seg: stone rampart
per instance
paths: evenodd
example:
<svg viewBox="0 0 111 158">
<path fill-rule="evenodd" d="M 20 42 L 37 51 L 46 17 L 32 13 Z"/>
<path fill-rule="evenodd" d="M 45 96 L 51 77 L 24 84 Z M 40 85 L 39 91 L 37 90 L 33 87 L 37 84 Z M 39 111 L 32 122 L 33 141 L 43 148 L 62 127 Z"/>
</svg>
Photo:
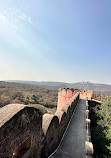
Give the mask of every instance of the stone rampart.
<svg viewBox="0 0 111 158">
<path fill-rule="evenodd" d="M 85 144 L 86 148 L 86 158 L 88 157 L 92 158 L 93 156 L 94 151 L 92 142 L 91 141 L 90 125 L 91 121 L 89 118 L 89 102 L 90 101 L 86 100 L 86 140 Z"/>
<path fill-rule="evenodd" d="M 33 107 L 17 104 L 11 104 L 4 107 L 0 109 L 0 117 L 1 121 L 0 128 L 0 140 L 1 144 L 0 151 L 1 157 L 4 158 L 10 157 L 17 158 L 16 154 L 17 155 L 20 155 L 21 158 L 29 158 L 27 157 L 35 158 L 39 158 L 41 157 L 46 158 L 52 154 L 57 148 L 64 133 L 68 123 L 76 107 L 79 100 L 79 96 L 80 96 L 79 92 L 76 92 L 73 97 L 71 92 L 71 91 L 68 90 L 67 96 L 72 96 L 67 102 L 64 102 L 67 104 L 62 105 L 62 108 L 56 111 L 54 115 L 48 114 L 41 115 L 40 111 Z"/>
<path fill-rule="evenodd" d="M 67 117 L 66 119 L 66 112 L 62 111 L 56 111 L 55 116 L 57 116 L 59 120 L 59 128 L 60 126 L 59 131 L 59 143 L 64 133 L 66 126 L 67 119 L 66 121 Z"/>
<path fill-rule="evenodd" d="M 17 104 L 10 104 L 0 109 L 0 157 L 3 158 L 10 158 L 20 156 L 26 158 L 28 157 L 35 158 L 35 157 L 40 158 L 41 152 L 41 140 L 42 122 L 42 116 L 40 112 L 40 111 L 35 108 L 23 105 Z"/>
<path fill-rule="evenodd" d="M 70 88 L 65 89 L 67 88 L 62 89 L 60 88 L 58 92 L 58 102 L 57 109 L 58 111 L 61 110 L 64 105 L 77 93 L 77 90 L 73 89 L 68 89 Z"/>
<path fill-rule="evenodd" d="M 44 136 L 44 146 L 42 150 L 42 156 L 43 158 L 47 157 L 51 154 L 52 154 L 59 144 L 62 137 L 64 133 L 68 123 L 72 115 L 77 104 L 79 100 L 79 96 L 80 96 L 79 92 L 78 92 L 63 106 L 61 110 L 57 110 L 54 115 L 48 114 L 44 114 L 43 117 L 42 125 Z"/>
<path fill-rule="evenodd" d="M 44 145 L 42 151 L 42 156 L 43 158 L 47 157 L 46 158 L 57 148 L 59 140 L 59 120 L 57 116 L 49 114 L 44 114 L 43 117 L 42 123 L 42 127 L 44 134 Z"/>
<path fill-rule="evenodd" d="M 82 98 L 87 97 L 90 99 L 91 99 L 93 95 L 93 91 L 92 90 L 88 90 L 84 89 L 85 90 L 81 89 L 79 90 L 81 98 L 84 97 Z"/>
</svg>

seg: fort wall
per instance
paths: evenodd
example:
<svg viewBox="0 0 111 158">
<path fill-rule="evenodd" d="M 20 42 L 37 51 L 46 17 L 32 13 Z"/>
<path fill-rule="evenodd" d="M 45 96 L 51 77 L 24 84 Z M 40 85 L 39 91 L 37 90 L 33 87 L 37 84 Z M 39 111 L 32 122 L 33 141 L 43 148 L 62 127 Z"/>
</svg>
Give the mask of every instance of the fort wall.
<svg viewBox="0 0 111 158">
<path fill-rule="evenodd" d="M 16 155 L 21 153 L 21 158 L 29 158 L 27 157 L 35 158 L 39 158 L 41 157 L 46 158 L 55 151 L 58 146 L 66 128 L 69 121 L 79 100 L 80 95 L 78 91 L 74 96 L 75 91 L 69 90 L 68 89 L 66 94 L 66 90 L 63 90 L 62 94 L 66 95 L 68 96 L 67 100 L 63 101 L 65 104 L 61 106 L 61 110 L 57 108 L 57 110 L 54 115 L 48 114 L 41 115 L 40 111 L 33 107 L 17 104 L 10 104 L 0 109 L 0 140 L 1 144 L 0 151 L 0 157 L 5 158 L 9 157 L 12 158 L 17 158 Z"/>
<path fill-rule="evenodd" d="M 90 107 L 93 106 L 93 107 L 97 104 L 99 104 L 100 106 L 101 102 L 99 101 L 94 100 L 90 99 L 92 100 L 86 100 L 86 140 L 85 144 L 86 148 L 86 158 L 88 157 L 93 158 L 94 150 L 93 145 L 91 139 L 91 133 L 90 128 L 91 130 L 90 125 L 92 120 L 90 120 L 90 112 L 91 114 Z"/>
<path fill-rule="evenodd" d="M 59 144 L 62 137 L 64 133 L 70 119 L 79 100 L 79 95 L 80 97 L 79 91 L 75 96 L 71 98 L 71 100 L 64 105 L 61 110 L 57 110 L 54 115 L 48 114 L 44 114 L 43 116 L 42 125 L 44 136 L 44 146 L 42 148 L 42 158 L 46 158 L 47 157 L 51 154 L 52 154 L 55 149 L 56 149 Z"/>
<path fill-rule="evenodd" d="M 42 127 L 44 134 L 44 145 L 42 149 L 42 156 L 43 158 L 47 158 L 52 152 L 55 152 L 53 151 L 57 148 L 59 140 L 59 120 L 57 116 L 49 114 L 44 114 L 43 117 L 42 123 Z"/>
<path fill-rule="evenodd" d="M 83 97 L 84 98 L 85 97 L 86 99 L 86 97 L 90 99 L 91 99 L 93 95 L 93 91 L 92 90 L 88 90 L 84 89 L 85 90 L 81 89 L 79 90 L 81 98 Z"/>
<path fill-rule="evenodd" d="M 35 109 L 37 108 L 28 107 L 24 105 L 18 104 L 10 104 L 0 109 L 0 123 L 1 121 L 0 128 L 0 157 L 3 158 L 8 158 L 16 157 L 19 155 L 26 157 L 30 156 L 31 158 L 40 157 L 41 153 L 41 140 L 42 122 L 42 116 L 39 110 Z"/>
<path fill-rule="evenodd" d="M 67 113 L 63 111 L 56 111 L 55 116 L 57 116 L 59 120 L 59 128 L 60 126 L 59 131 L 59 143 L 64 133 L 66 127 L 67 117 L 66 118 L 67 114 Z"/>
<path fill-rule="evenodd" d="M 77 90 L 71 89 L 67 89 L 69 88 L 65 89 L 66 88 L 63 89 L 60 88 L 58 94 L 58 102 L 57 109 L 58 111 L 61 110 L 64 105 L 77 93 Z"/>
</svg>

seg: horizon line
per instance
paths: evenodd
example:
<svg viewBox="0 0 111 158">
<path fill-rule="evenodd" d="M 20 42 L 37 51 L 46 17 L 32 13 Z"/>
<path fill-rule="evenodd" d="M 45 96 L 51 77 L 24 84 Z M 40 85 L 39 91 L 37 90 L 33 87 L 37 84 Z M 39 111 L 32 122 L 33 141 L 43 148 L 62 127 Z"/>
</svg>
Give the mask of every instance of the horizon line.
<svg viewBox="0 0 111 158">
<path fill-rule="evenodd" d="M 19 81 L 32 82 L 50 82 L 63 83 L 71 84 L 80 83 L 87 83 L 100 84 L 111 85 L 111 83 L 104 83 L 98 82 L 84 81 L 72 82 L 68 82 L 56 81 L 52 81 L 46 80 L 48 81 L 43 80 L 39 81 L 33 80 L 0 80 L 1 81 L 9 82 L 10 81 Z"/>
</svg>

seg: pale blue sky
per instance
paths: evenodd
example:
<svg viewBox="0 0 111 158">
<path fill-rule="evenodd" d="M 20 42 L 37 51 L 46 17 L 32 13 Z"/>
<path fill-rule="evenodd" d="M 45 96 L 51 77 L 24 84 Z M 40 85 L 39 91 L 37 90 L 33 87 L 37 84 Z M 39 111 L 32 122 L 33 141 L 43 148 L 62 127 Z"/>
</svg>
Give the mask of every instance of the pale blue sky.
<svg viewBox="0 0 111 158">
<path fill-rule="evenodd" d="M 107 83 L 111 84 L 111 0 L 54 0 L 0 0 L 0 80 L 24 80 L 47 81 L 59 81 L 70 82 L 89 81 L 94 82 Z"/>
</svg>

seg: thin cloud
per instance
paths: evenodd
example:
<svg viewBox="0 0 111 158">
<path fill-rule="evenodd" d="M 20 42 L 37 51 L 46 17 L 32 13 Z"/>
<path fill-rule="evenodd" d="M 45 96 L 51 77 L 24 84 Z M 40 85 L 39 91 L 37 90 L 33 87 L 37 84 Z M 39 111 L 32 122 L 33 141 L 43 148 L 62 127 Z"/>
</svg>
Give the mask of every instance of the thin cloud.
<svg viewBox="0 0 111 158">
<path fill-rule="evenodd" d="M 3 22 L 8 23 L 8 19 L 6 18 L 7 17 L 2 14 L 0 14 L 0 18 Z"/>
<path fill-rule="evenodd" d="M 10 24 L 10 27 L 13 28 L 17 29 L 18 27 L 16 25 L 12 24 Z"/>
<path fill-rule="evenodd" d="M 31 25 L 32 22 L 30 16 L 29 18 L 28 16 L 28 20 Z"/>
<path fill-rule="evenodd" d="M 24 17 L 24 16 L 19 15 L 18 18 L 22 20 L 26 19 Z"/>
<path fill-rule="evenodd" d="M 9 21 L 7 17 L 5 15 L 1 14 L 0 15 L 0 21 L 2 22 L 10 28 L 14 28 L 17 29 L 17 26 L 12 23 L 12 21 Z"/>
<path fill-rule="evenodd" d="M 8 29 L 12 28 L 13 29 L 17 29 L 22 25 L 22 21 L 25 21 L 29 23 L 30 25 L 32 22 L 31 17 L 28 15 L 24 13 L 20 10 L 15 9 L 11 8 L 10 7 L 10 11 L 6 10 L 4 12 L 0 13 L 0 23 L 5 24 L 5 27 L 9 28 Z"/>
<path fill-rule="evenodd" d="M 26 20 L 27 21 L 31 24 L 31 18 L 27 15 L 23 13 L 24 14 L 18 15 L 18 19 L 22 20 Z"/>
</svg>

